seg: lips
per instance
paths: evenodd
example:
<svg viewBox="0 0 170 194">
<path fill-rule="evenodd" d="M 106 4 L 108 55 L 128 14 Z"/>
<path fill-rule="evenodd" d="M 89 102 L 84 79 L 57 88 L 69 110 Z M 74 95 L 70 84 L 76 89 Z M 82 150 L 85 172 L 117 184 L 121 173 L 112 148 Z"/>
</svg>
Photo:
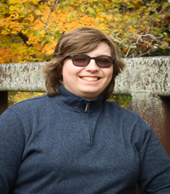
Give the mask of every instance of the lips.
<svg viewBox="0 0 170 194">
<path fill-rule="evenodd" d="M 80 78 L 86 81 L 96 81 L 100 79 L 99 77 L 82 77 Z"/>
</svg>

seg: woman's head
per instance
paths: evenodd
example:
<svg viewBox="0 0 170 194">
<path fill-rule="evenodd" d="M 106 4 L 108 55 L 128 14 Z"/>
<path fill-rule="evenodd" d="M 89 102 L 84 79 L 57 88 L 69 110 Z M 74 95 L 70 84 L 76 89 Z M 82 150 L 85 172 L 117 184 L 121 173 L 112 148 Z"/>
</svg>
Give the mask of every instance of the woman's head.
<svg viewBox="0 0 170 194">
<path fill-rule="evenodd" d="M 96 76 L 97 74 L 102 77 L 102 71 L 107 72 L 109 68 L 101 68 L 96 66 L 96 70 L 92 72 L 91 71 L 88 66 L 90 66 L 91 63 L 94 63 L 94 60 L 92 60 L 88 63 L 90 64 L 83 69 L 79 69 L 83 67 L 74 67 L 73 63 L 71 58 L 66 58 L 71 55 L 80 54 L 95 55 L 89 57 L 97 57 L 103 55 L 111 56 L 115 58 L 113 67 L 109 67 L 111 71 L 112 75 L 109 79 L 109 84 L 107 80 L 102 86 L 102 90 L 100 87 L 99 93 L 104 91 L 105 99 L 109 98 L 111 96 L 115 83 L 115 78 L 121 71 L 124 67 L 124 64 L 120 60 L 118 52 L 116 47 L 113 43 L 111 39 L 99 30 L 92 28 L 79 28 L 69 32 L 61 36 L 57 44 L 54 52 L 53 59 L 45 64 L 43 71 L 46 77 L 46 88 L 48 96 L 52 96 L 58 93 L 58 88 L 59 84 L 63 82 L 64 86 L 67 79 L 62 78 L 62 75 L 66 77 L 67 75 L 65 69 L 69 71 L 68 67 L 73 68 L 77 68 L 76 71 L 78 76 L 83 74 L 83 76 Z M 69 62 L 70 64 L 66 69 L 64 64 Z M 101 49 L 104 47 L 102 45 L 106 46 L 107 51 Z M 95 84 L 99 84 L 92 82 L 94 89 Z M 94 50 L 98 50 L 94 54 Z M 76 94 L 78 94 L 73 91 L 70 91 Z M 99 83 L 102 79 L 98 81 Z M 101 70 L 100 72 L 99 74 L 99 70 Z M 68 89 L 70 88 L 65 87 Z M 100 44 L 100 49 L 99 47 Z M 71 77 L 70 80 L 71 82 Z M 87 96 L 82 96 L 85 97 Z"/>
</svg>

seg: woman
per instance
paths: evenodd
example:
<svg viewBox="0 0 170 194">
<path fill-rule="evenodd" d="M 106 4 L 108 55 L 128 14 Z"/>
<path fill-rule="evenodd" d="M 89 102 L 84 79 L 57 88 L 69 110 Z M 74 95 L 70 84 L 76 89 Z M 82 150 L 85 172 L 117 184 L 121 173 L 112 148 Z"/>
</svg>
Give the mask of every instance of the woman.
<svg viewBox="0 0 170 194">
<path fill-rule="evenodd" d="M 46 79 L 46 85 L 47 95 L 27 100 L 19 103 L 10 107 L 4 112 L 0 118 L 0 194 L 107 194 L 134 194 L 137 183 L 142 193 L 170 194 L 170 159 L 160 144 L 158 140 L 148 125 L 135 112 L 121 108 L 115 103 L 106 101 L 112 93 L 115 82 L 115 77 L 123 70 L 124 65 L 120 60 L 116 47 L 109 38 L 97 29 L 89 28 L 79 28 L 63 35 L 56 46 L 53 59 L 44 66 L 44 71 Z"/>
</svg>

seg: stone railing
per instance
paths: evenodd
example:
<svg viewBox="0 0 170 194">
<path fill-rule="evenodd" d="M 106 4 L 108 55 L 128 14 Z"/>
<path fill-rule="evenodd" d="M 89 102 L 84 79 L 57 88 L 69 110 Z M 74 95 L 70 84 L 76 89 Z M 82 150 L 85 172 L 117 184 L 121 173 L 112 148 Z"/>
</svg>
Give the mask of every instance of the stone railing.
<svg viewBox="0 0 170 194">
<path fill-rule="evenodd" d="M 130 103 L 128 108 L 136 112 L 143 117 L 144 120 L 149 124 L 156 134 L 167 152 L 170 156 L 170 57 L 152 57 L 148 58 L 142 58 L 122 59 L 126 65 L 125 69 L 116 79 L 116 83 L 114 91 L 115 94 L 127 94 L 132 96 L 132 100 Z M 0 64 L 0 115 L 7 107 L 8 91 L 45 91 L 44 80 L 41 70 L 44 63 L 27 63 L 21 64 Z"/>
</svg>

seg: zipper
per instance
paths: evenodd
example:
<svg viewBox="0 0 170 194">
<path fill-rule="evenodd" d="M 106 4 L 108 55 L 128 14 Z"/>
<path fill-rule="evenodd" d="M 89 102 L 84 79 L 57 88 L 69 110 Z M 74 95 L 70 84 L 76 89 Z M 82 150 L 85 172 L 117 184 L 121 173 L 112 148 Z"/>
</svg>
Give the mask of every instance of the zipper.
<svg viewBox="0 0 170 194">
<path fill-rule="evenodd" d="M 85 110 L 85 112 L 89 112 L 90 104 L 89 100 L 87 100 Z"/>
</svg>

